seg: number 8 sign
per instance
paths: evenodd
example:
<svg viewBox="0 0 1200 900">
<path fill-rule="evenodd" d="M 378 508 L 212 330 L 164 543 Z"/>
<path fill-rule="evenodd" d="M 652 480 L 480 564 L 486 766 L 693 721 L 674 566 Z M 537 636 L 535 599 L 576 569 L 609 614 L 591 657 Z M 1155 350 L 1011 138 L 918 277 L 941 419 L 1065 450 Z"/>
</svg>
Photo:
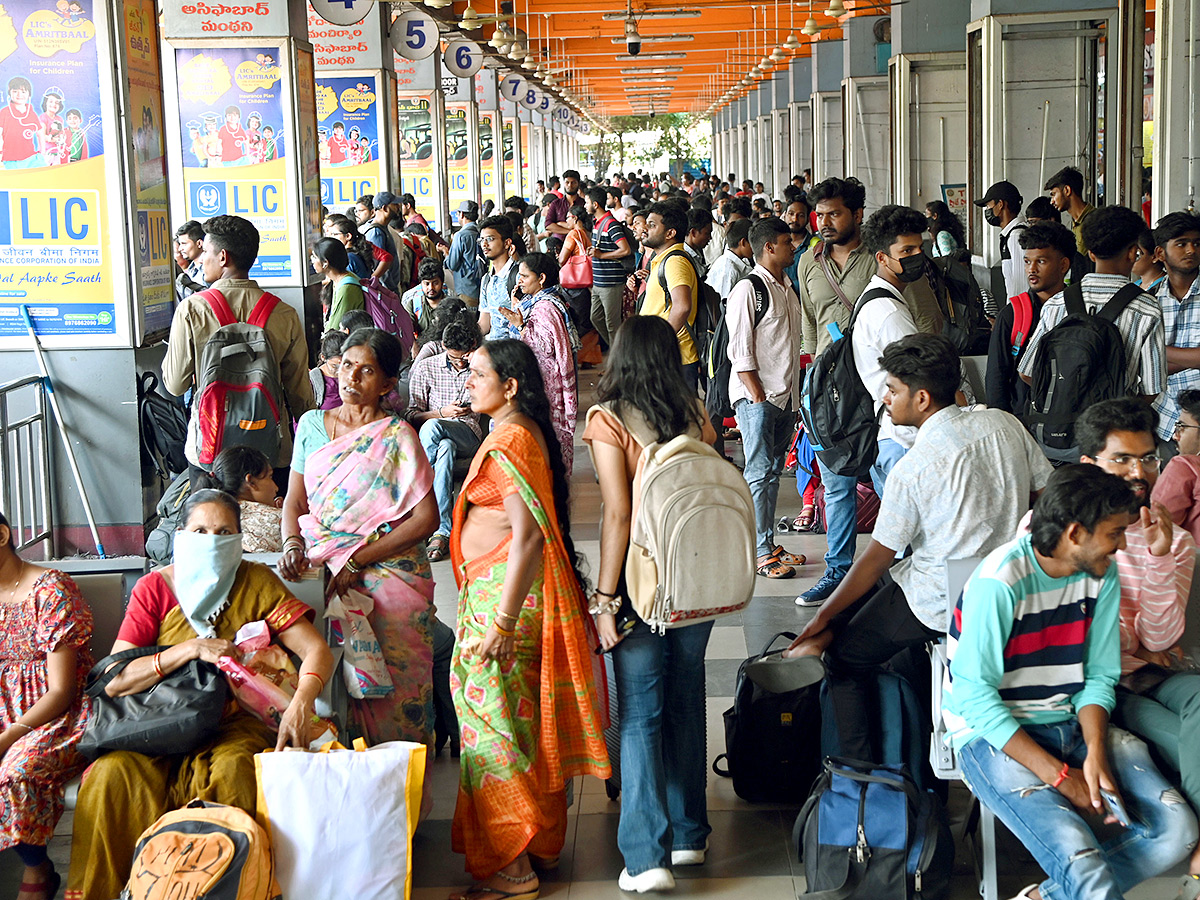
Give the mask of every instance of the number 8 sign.
<svg viewBox="0 0 1200 900">
<path fill-rule="evenodd" d="M 535 86 L 527 84 L 525 90 L 521 95 L 519 100 L 520 104 L 530 110 L 537 109 L 541 102 L 541 94 Z"/>
<path fill-rule="evenodd" d="M 419 60 L 429 57 L 439 46 L 439 33 L 436 21 L 428 14 L 416 9 L 405 12 L 397 17 L 392 24 L 389 35 L 389 39 L 394 49 L 401 57 L 411 60 Z"/>
<path fill-rule="evenodd" d="M 474 76 L 482 67 L 483 55 L 478 45 L 472 41 L 462 40 L 456 40 L 448 44 L 443 58 L 446 69 L 459 78 L 468 78 Z"/>
<path fill-rule="evenodd" d="M 524 77 L 518 74 L 508 74 L 501 79 L 500 88 L 501 95 L 506 99 L 512 102 L 517 102 L 523 99 L 529 89 L 529 85 Z"/>
</svg>

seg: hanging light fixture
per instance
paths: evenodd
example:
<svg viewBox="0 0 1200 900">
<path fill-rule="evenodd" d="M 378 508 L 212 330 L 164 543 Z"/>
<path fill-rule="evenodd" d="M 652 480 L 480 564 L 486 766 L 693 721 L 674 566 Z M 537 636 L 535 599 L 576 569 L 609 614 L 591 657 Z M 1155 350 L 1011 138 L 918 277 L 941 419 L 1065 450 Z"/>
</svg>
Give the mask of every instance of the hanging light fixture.
<svg viewBox="0 0 1200 900">
<path fill-rule="evenodd" d="M 845 14 L 846 10 L 842 1 L 843 0 L 830 0 L 829 6 L 826 11 L 826 15 L 833 18 L 837 18 Z"/>
</svg>

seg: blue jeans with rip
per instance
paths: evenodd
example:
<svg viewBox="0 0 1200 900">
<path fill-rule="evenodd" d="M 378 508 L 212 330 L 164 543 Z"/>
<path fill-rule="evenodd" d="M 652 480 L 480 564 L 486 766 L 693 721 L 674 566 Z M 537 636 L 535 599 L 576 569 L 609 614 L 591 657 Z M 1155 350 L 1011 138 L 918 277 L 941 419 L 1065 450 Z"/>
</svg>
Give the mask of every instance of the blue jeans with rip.
<svg viewBox="0 0 1200 900">
<path fill-rule="evenodd" d="M 450 537 L 454 502 L 453 479 L 453 469 L 456 458 L 471 458 L 481 445 L 481 440 L 465 422 L 448 419 L 429 419 L 420 425 L 419 438 L 434 471 L 433 488 L 439 511 L 439 527 L 435 534 Z"/>
<path fill-rule="evenodd" d="M 1154 687 L 1140 694 L 1117 688 L 1117 705 L 1112 718 L 1117 724 L 1139 736 L 1154 748 L 1166 764 L 1180 775 L 1180 787 L 1195 812 L 1200 815 L 1200 736 L 1200 674 L 1176 673 Z"/>
<path fill-rule="evenodd" d="M 659 636 L 641 621 L 612 651 L 620 719 L 622 794 L 617 843 L 631 876 L 656 868 L 670 868 L 671 850 L 703 850 L 711 829 L 708 822 L 706 800 L 707 767 L 705 687 L 705 654 L 712 626 L 712 621 L 671 629 Z"/>
<path fill-rule="evenodd" d="M 876 461 L 871 468 L 871 477 L 876 494 L 882 499 L 886 480 L 892 468 L 907 453 L 907 448 L 890 438 L 883 438 L 878 441 L 878 452 Z"/>
<path fill-rule="evenodd" d="M 857 479 L 852 476 L 835 475 L 823 466 L 820 473 L 824 489 L 827 549 L 825 557 L 826 573 L 840 579 L 845 577 L 853 563 L 857 534 Z"/>
<path fill-rule="evenodd" d="M 757 557 L 769 556 L 775 550 L 774 519 L 780 482 L 795 423 L 795 415 L 769 402 L 753 403 L 746 399 L 739 399 L 735 405 L 735 417 L 741 432 L 745 459 L 744 476 L 751 493 L 755 510 Z"/>
<path fill-rule="evenodd" d="M 1182 796 L 1154 767 L 1145 744 L 1129 733 L 1110 725 L 1107 743 L 1109 767 L 1131 821 L 1102 843 L 1087 822 L 1066 797 L 1001 750 L 977 737 L 958 752 L 964 780 L 980 801 L 992 811 L 1028 849 L 1049 877 L 1038 887 L 1044 900 L 1119 900 L 1136 885 L 1169 869 L 1189 853 L 1197 841 L 1197 820 Z M 1077 718 L 1059 723 L 1024 726 L 1026 733 L 1048 752 L 1075 767 L 1081 767 L 1088 753 Z"/>
</svg>

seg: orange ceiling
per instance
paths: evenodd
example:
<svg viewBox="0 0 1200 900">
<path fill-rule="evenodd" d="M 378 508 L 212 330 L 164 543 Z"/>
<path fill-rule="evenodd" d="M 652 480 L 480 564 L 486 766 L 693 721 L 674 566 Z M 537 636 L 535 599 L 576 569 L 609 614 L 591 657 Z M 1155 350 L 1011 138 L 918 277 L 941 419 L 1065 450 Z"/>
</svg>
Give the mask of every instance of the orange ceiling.
<svg viewBox="0 0 1200 900">
<path fill-rule="evenodd" d="M 540 61 L 547 61 L 560 87 L 567 86 L 576 97 L 592 99 L 590 112 L 597 117 L 646 113 L 652 98 L 654 111 L 703 113 L 793 32 L 802 44 L 774 68 L 786 66 L 793 56 L 810 56 L 812 38 L 800 33 L 809 13 L 808 0 L 632 0 L 632 11 L 642 38 L 664 35 L 694 35 L 693 41 L 643 42 L 641 54 L 635 59 L 617 60 L 628 52 L 623 41 L 626 0 L 512 0 L 513 25 L 528 32 L 533 55 Z M 812 14 L 820 30 L 817 40 L 841 39 L 840 21 L 856 15 L 878 15 L 891 9 L 886 0 L 843 0 L 847 13 L 838 20 L 825 15 L 830 0 L 812 0 Z M 700 9 L 700 16 L 662 18 L 642 17 L 645 12 Z M 473 0 L 474 10 L 482 17 L 496 12 L 496 0 Z M 467 3 L 457 0 L 452 8 L 432 13 L 449 24 L 451 10 L 456 21 Z M 628 70 L 651 70 L 666 67 L 682 69 L 666 73 L 632 73 Z M 653 59 L 654 53 L 686 53 L 684 58 Z M 489 38 L 494 28 L 489 24 L 471 36 Z M 618 20 L 603 20 L 604 13 L 621 13 Z M 652 77 L 670 78 L 667 82 L 645 81 Z"/>
</svg>

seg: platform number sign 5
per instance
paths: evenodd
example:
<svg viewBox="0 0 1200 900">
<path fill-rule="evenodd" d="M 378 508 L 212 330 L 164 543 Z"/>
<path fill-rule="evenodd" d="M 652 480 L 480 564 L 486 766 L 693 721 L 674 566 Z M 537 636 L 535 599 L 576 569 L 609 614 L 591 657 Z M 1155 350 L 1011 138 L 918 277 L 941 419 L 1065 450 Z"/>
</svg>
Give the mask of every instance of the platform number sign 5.
<svg viewBox="0 0 1200 900">
<path fill-rule="evenodd" d="M 356 24 L 364 19 L 372 9 L 376 7 L 377 0 L 311 0 L 311 5 L 314 11 L 324 20 L 334 25 L 346 27 Z"/>
<path fill-rule="evenodd" d="M 443 59 L 446 69 L 459 78 L 471 78 L 482 68 L 483 58 L 483 53 L 475 42 L 463 40 L 457 40 L 449 43 L 446 48 Z"/>
<path fill-rule="evenodd" d="M 502 96 L 506 99 L 514 103 L 522 100 L 530 87 L 523 76 L 515 74 L 509 74 L 502 79 L 500 88 Z"/>
<path fill-rule="evenodd" d="M 431 16 L 422 11 L 413 9 L 406 12 L 397 17 L 392 24 L 389 35 L 390 42 L 398 55 L 409 60 L 425 59 L 434 53 L 439 44 L 439 35 L 437 23 Z"/>
</svg>

